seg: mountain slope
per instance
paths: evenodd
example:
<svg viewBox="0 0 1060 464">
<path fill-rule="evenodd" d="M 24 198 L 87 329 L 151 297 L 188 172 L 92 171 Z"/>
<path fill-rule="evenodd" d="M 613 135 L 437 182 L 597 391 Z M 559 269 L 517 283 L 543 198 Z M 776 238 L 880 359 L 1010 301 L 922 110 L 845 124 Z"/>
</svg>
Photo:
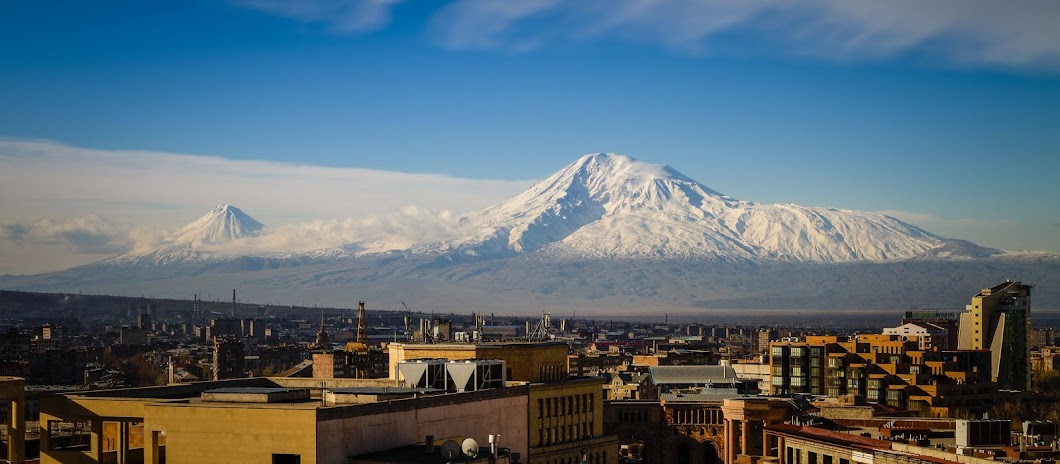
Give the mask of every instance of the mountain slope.
<svg viewBox="0 0 1060 464">
<path fill-rule="evenodd" d="M 104 264 L 119 265 L 161 265 L 188 262 L 199 262 L 227 256 L 224 252 L 224 246 L 238 240 L 259 235 L 265 231 L 265 226 L 235 206 L 220 204 L 212 210 L 169 237 L 160 244 L 152 248 L 137 250 L 103 261 Z"/>
<path fill-rule="evenodd" d="M 228 243 L 243 238 L 257 235 L 262 232 L 265 226 L 236 207 L 225 204 L 220 204 L 211 211 L 185 227 L 170 238 L 169 243 L 174 246 L 186 246 L 191 248 Z"/>
<path fill-rule="evenodd" d="M 247 245 L 279 243 L 262 224 L 233 207 L 222 205 L 153 248 L 136 251 L 98 263 L 38 276 L 0 276 L 0 288 L 41 291 L 141 293 L 179 297 L 211 291 L 221 295 L 235 287 L 265 300 L 290 303 L 308 300 L 347 305 L 353 297 L 395 302 L 403 298 L 421 300 L 420 306 L 458 311 L 480 308 L 536 312 L 543 307 L 570 308 L 602 314 L 712 311 L 716 309 L 802 308 L 806 309 L 903 308 L 912 304 L 962 308 L 970 292 L 1010 277 L 1037 284 L 1036 307 L 1060 308 L 1060 257 L 1050 253 L 1004 253 L 960 240 L 943 239 L 897 219 L 877 213 L 789 205 L 763 205 L 734 199 L 708 188 L 668 167 L 645 163 L 619 155 L 587 155 L 511 200 L 461 218 L 463 238 L 439 243 L 424 243 L 402 250 L 373 246 L 373 242 L 340 243 L 308 253 Z"/>
<path fill-rule="evenodd" d="M 446 247 L 463 256 L 500 257 L 532 252 L 571 257 L 616 257 L 694 258 L 734 261 L 782 261 L 817 262 L 888 261 L 914 258 L 938 246 L 943 239 L 892 217 L 877 213 L 791 205 L 765 205 L 736 200 L 710 189 L 667 166 L 650 164 L 617 154 L 591 154 L 584 157 L 512 199 L 468 216 L 465 222 L 479 233 L 472 238 L 450 242 Z"/>
</svg>

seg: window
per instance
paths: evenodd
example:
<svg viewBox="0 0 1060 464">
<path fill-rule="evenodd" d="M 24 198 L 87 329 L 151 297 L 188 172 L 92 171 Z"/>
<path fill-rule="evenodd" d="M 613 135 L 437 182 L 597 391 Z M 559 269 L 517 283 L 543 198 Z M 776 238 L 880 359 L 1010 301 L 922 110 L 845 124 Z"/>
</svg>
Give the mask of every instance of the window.
<svg viewBox="0 0 1060 464">
<path fill-rule="evenodd" d="M 818 456 L 816 452 L 808 452 L 808 456 L 807 463 L 810 464 L 817 464 L 817 458 Z"/>
<path fill-rule="evenodd" d="M 272 454 L 272 464 L 300 464 L 300 455 L 294 454 Z"/>
<path fill-rule="evenodd" d="M 47 423 L 49 442 L 49 446 L 51 450 L 89 450 L 91 441 L 91 422 L 87 421 L 75 422 L 69 422 L 52 420 Z"/>
<path fill-rule="evenodd" d="M 538 418 L 542 418 L 544 414 L 544 400 L 539 398 L 537 401 L 538 403 Z"/>
</svg>

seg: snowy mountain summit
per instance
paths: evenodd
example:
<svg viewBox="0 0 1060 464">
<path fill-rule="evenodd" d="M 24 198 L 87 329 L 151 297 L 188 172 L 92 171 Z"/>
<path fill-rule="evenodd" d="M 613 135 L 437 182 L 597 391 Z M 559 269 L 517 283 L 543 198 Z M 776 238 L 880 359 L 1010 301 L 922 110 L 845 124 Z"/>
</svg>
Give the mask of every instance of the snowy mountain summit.
<svg viewBox="0 0 1060 464">
<path fill-rule="evenodd" d="M 892 217 L 878 213 L 800 206 L 791 204 L 765 205 L 736 200 L 702 185 L 670 167 L 642 162 L 627 156 L 601 153 L 587 155 L 512 199 L 468 216 L 465 222 L 478 232 L 477 237 L 448 243 L 450 255 L 454 260 L 536 252 L 557 256 L 606 258 L 685 258 L 736 261 L 786 261 L 811 262 L 888 261 L 914 258 L 944 244 L 944 239 Z"/>
<path fill-rule="evenodd" d="M 265 226 L 238 208 L 227 204 L 220 204 L 212 210 L 180 230 L 152 248 L 134 250 L 128 253 L 103 261 L 110 264 L 158 265 L 191 261 L 202 261 L 225 255 L 225 245 L 241 239 L 257 236 L 265 232 Z"/>
<path fill-rule="evenodd" d="M 978 258 L 1001 252 L 943 238 L 881 213 L 808 207 L 791 204 L 766 205 L 736 200 L 702 185 L 668 166 L 646 163 L 627 156 L 601 153 L 586 155 L 508 201 L 461 217 L 457 238 L 446 241 L 420 243 L 407 248 L 381 247 L 371 241 L 388 239 L 375 237 L 352 243 L 333 243 L 314 251 L 280 249 L 285 240 L 269 241 L 269 229 L 236 207 L 222 204 L 151 249 L 140 249 L 106 261 L 111 264 L 156 265 L 205 262 L 247 257 L 286 259 L 292 262 L 327 261 L 394 252 L 406 256 L 438 256 L 443 263 L 480 261 L 524 255 L 546 258 L 577 259 L 684 259 L 743 262 L 775 261 L 829 263 L 864 261 L 898 261 L 912 259 L 945 260 Z"/>
<path fill-rule="evenodd" d="M 264 225 L 251 217 L 238 208 L 227 204 L 220 204 L 211 211 L 185 227 L 174 235 L 169 241 L 175 245 L 184 245 L 193 247 L 222 244 L 243 238 L 255 236 L 262 232 Z"/>
</svg>

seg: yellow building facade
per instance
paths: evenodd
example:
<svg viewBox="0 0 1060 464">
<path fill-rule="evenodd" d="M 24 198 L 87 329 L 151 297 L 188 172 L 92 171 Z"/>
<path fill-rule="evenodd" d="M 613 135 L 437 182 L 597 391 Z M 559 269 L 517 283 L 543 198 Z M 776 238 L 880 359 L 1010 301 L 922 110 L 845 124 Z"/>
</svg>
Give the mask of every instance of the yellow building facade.
<svg viewBox="0 0 1060 464">
<path fill-rule="evenodd" d="M 558 382 L 530 384 L 529 397 L 530 464 L 564 464 L 569 462 L 596 464 L 617 463 L 619 447 L 617 436 L 604 436 L 603 425 L 603 378 L 586 378 Z"/>
<path fill-rule="evenodd" d="M 324 385 L 315 379 L 253 378 L 142 388 L 84 392 L 41 398 L 41 463 L 166 463 L 343 464 L 352 457 L 425 442 L 427 435 L 439 440 L 454 437 L 470 437 L 486 444 L 490 434 L 501 434 L 503 446 L 526 457 L 528 437 L 526 420 L 511 421 L 513 417 L 527 417 L 528 386 L 517 386 L 470 392 L 429 396 L 367 404 L 324 404 L 322 386 L 331 389 L 380 384 L 352 379 L 331 379 Z M 116 424 L 116 446 L 107 446 L 105 424 Z M 130 431 L 142 428 L 142 448 L 137 448 Z M 227 393 L 212 400 L 209 394 L 220 391 Z M 72 434 L 83 435 L 82 439 L 70 440 Z"/>
</svg>

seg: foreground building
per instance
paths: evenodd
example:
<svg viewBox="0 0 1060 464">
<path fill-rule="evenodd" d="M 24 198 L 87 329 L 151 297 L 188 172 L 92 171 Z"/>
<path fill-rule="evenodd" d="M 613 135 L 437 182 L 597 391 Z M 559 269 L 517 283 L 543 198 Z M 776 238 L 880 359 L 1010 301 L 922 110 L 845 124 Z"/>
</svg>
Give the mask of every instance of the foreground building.
<svg viewBox="0 0 1060 464">
<path fill-rule="evenodd" d="M 318 379 L 252 378 L 164 386 L 83 392 L 41 398 L 41 463 L 117 462 L 178 463 L 344 464 L 359 456 L 418 444 L 426 448 L 434 441 L 471 438 L 485 444 L 491 435 L 499 435 L 513 463 L 528 453 L 527 420 L 512 420 L 528 416 L 528 389 L 527 385 L 451 394 L 429 394 L 422 392 L 409 397 L 403 390 L 394 391 L 393 381 L 328 380 L 324 392 Z M 385 401 L 363 402 L 366 395 Z"/>
<path fill-rule="evenodd" d="M 603 404 L 606 379 L 601 377 L 589 378 L 570 378 L 568 370 L 568 344 L 561 342 L 510 342 L 506 343 L 393 343 L 389 345 L 391 377 L 402 382 L 418 382 L 422 378 L 421 369 L 426 372 L 426 382 L 435 382 L 443 374 L 431 375 L 432 366 L 450 366 L 456 361 L 491 364 L 498 362 L 503 366 L 503 375 L 491 374 L 492 378 L 504 378 L 511 384 L 525 385 L 527 389 L 528 411 L 528 454 L 523 455 L 529 464 L 558 464 L 586 462 L 592 464 L 618 463 L 618 437 L 604 434 Z M 406 372 L 415 372 L 410 377 Z M 443 381 L 447 386 L 451 381 Z"/>
</svg>

